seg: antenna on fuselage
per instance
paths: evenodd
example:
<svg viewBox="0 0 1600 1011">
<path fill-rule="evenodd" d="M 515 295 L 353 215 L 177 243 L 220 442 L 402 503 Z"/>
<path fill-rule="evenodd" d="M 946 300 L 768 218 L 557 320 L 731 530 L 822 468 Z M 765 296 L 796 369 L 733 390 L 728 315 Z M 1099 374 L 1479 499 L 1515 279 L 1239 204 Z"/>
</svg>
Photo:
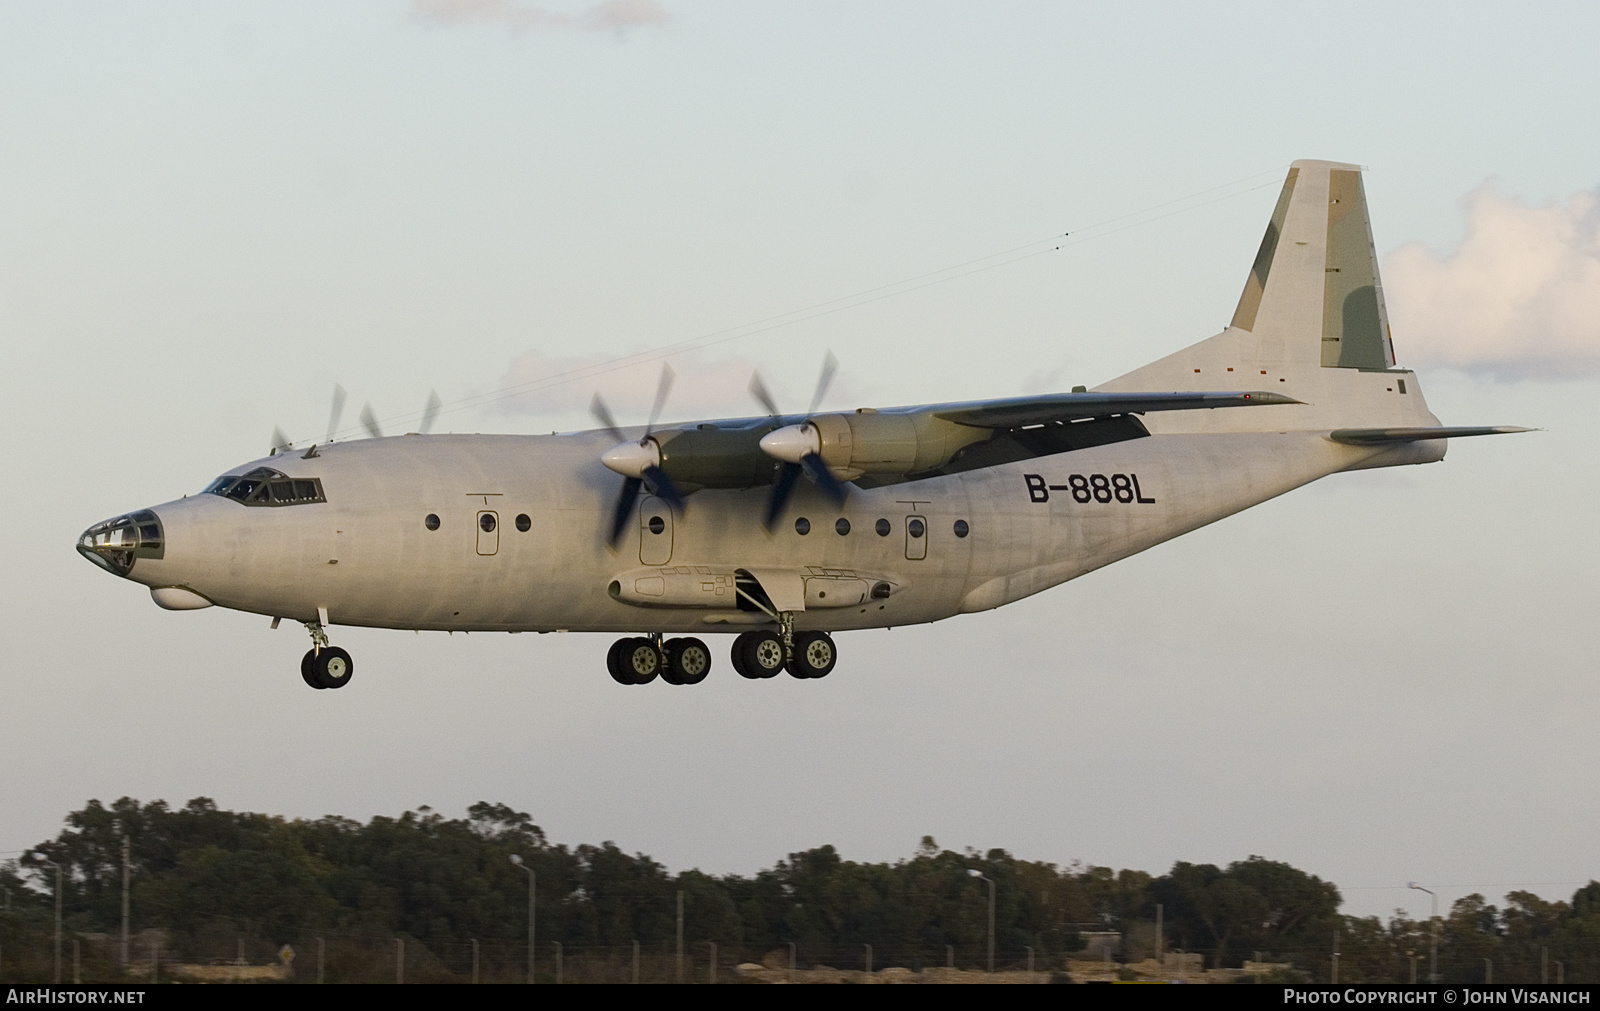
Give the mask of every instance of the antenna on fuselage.
<svg viewBox="0 0 1600 1011">
<path fill-rule="evenodd" d="M 272 443 L 269 451 L 269 455 L 276 455 L 291 448 L 292 444 L 288 437 L 279 426 L 274 426 L 272 434 Z"/>
</svg>

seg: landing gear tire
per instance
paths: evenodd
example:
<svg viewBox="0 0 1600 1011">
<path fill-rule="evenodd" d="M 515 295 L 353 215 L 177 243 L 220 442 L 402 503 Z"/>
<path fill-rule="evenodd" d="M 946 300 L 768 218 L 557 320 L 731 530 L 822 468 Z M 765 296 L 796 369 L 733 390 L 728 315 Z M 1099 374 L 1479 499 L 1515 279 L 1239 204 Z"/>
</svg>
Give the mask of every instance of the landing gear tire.
<svg viewBox="0 0 1600 1011">
<path fill-rule="evenodd" d="M 836 648 L 830 636 L 820 630 L 795 634 L 793 638 L 793 656 L 786 665 L 788 672 L 797 679 L 813 679 L 825 677 L 835 666 L 837 659 Z"/>
<path fill-rule="evenodd" d="M 660 652 L 653 641 L 647 638 L 637 637 L 619 641 L 619 667 L 622 673 L 630 679 L 627 683 L 638 685 L 646 684 L 654 680 L 661 671 L 662 666 Z"/>
<path fill-rule="evenodd" d="M 301 671 L 304 682 L 313 689 L 322 690 L 328 687 L 319 681 L 313 672 L 312 664 L 316 656 L 316 650 L 312 649 L 307 652 L 302 659 L 301 666 Z"/>
<path fill-rule="evenodd" d="M 755 631 L 742 634 L 736 642 L 736 650 L 742 641 L 743 673 L 747 678 L 762 679 L 774 677 L 784 669 L 784 653 L 783 640 L 778 634 L 768 631 Z"/>
<path fill-rule="evenodd" d="M 341 648 L 332 646 L 308 652 L 302 662 L 302 675 L 308 685 L 321 689 L 336 689 L 348 684 L 353 674 L 353 661 L 349 653 Z"/>
<path fill-rule="evenodd" d="M 698 684 L 706 678 L 712 666 L 711 652 L 704 642 L 696 638 L 689 637 L 669 640 L 664 645 L 666 663 L 661 676 L 671 684 L 686 685 Z"/>
<path fill-rule="evenodd" d="M 626 647 L 633 643 L 631 639 L 624 638 L 615 641 L 608 650 L 606 661 L 607 670 L 613 680 L 620 684 L 631 685 L 635 683 L 630 670 L 624 669 L 623 660 Z"/>
<path fill-rule="evenodd" d="M 744 654 L 746 638 L 751 634 L 747 632 L 737 635 L 730 650 L 730 662 L 735 671 L 743 678 L 752 679 L 757 676 L 750 673 L 746 667 Z"/>
</svg>

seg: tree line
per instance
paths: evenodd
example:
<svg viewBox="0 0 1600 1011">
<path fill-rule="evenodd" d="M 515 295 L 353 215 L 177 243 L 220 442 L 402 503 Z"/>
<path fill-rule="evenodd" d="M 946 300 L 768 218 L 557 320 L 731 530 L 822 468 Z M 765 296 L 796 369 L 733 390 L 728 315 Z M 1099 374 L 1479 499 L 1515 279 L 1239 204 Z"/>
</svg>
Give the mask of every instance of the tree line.
<svg viewBox="0 0 1600 1011">
<path fill-rule="evenodd" d="M 306 955 L 314 946 L 325 954 L 327 980 L 382 978 L 399 938 L 413 979 L 461 980 L 477 965 L 484 979 L 516 980 L 525 976 L 529 888 L 533 884 L 541 979 L 551 976 L 557 943 L 572 966 L 610 964 L 613 979 L 637 942 L 659 972 L 676 956 L 679 935 L 699 965 L 714 945 L 723 966 L 791 950 L 801 964 L 852 964 L 870 944 L 878 967 L 985 963 L 992 881 L 997 967 L 1023 964 L 1030 951 L 1039 969 L 1065 971 L 1087 944 L 1117 934 L 1114 958 L 1133 963 L 1163 950 L 1201 953 L 1207 967 L 1237 967 L 1247 960 L 1287 965 L 1286 976 L 1326 981 L 1338 950 L 1340 981 L 1405 981 L 1417 965 L 1424 980 L 1436 944 L 1441 976 L 1450 981 L 1482 980 L 1489 970 L 1497 982 L 1600 979 L 1600 883 L 1590 882 L 1565 903 L 1513 891 L 1499 909 L 1477 894 L 1461 899 L 1438 921 L 1341 916 L 1337 886 L 1284 863 L 1254 856 L 1223 866 L 1178 862 L 1166 874 L 1021 860 L 1003 850 L 951 852 L 927 836 L 911 856 L 888 863 L 850 862 L 829 845 L 797 852 L 752 875 L 671 872 L 649 857 L 614 844 L 553 844 L 527 813 L 483 801 L 455 820 L 424 807 L 395 817 L 295 819 L 222 809 L 205 797 L 175 807 L 123 798 L 108 805 L 95 800 L 68 815 L 61 833 L 0 866 L 0 981 L 47 979 L 51 971 L 55 865 L 62 867 L 62 922 L 99 979 L 125 974 L 116 957 L 122 918 L 123 839 L 129 848 L 131 928 L 141 938 L 159 937 L 162 958 L 177 961 L 264 960 L 287 944 L 299 952 L 294 978 L 310 979 Z"/>
</svg>

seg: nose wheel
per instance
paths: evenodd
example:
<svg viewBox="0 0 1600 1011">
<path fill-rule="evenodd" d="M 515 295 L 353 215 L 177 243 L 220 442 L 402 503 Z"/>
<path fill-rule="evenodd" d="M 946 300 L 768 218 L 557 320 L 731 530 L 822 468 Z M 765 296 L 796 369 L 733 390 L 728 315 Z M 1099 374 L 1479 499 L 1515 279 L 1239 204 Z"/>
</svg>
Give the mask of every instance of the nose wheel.
<svg viewBox="0 0 1600 1011">
<path fill-rule="evenodd" d="M 349 653 L 341 648 L 331 646 L 309 650 L 302 659 L 301 668 L 302 677 L 306 684 L 315 689 L 336 689 L 348 684 L 353 673 L 353 661 Z"/>
<path fill-rule="evenodd" d="M 353 675 L 353 661 L 349 653 L 341 648 L 330 645 L 321 622 L 304 622 L 314 644 L 302 659 L 301 668 L 302 678 L 308 686 L 318 690 L 344 687 Z"/>
</svg>

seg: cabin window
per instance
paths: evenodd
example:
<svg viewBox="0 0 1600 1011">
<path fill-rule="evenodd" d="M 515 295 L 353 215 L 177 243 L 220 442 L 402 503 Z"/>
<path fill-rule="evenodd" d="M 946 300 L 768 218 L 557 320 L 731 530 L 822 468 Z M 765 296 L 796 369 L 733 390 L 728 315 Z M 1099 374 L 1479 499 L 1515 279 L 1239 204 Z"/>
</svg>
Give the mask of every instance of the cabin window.
<svg viewBox="0 0 1600 1011">
<path fill-rule="evenodd" d="M 956 538 L 964 538 L 968 536 L 970 529 L 967 521 L 961 519 L 955 521 L 953 528 Z"/>
<path fill-rule="evenodd" d="M 515 520 L 515 525 L 518 531 L 526 533 L 531 529 L 531 518 L 526 514 L 519 514 Z"/>
<path fill-rule="evenodd" d="M 479 523 L 481 530 L 485 533 L 492 533 L 496 528 L 496 519 L 494 513 L 490 512 L 483 512 L 479 518 Z"/>
<path fill-rule="evenodd" d="M 875 530 L 878 535 L 882 537 L 887 537 L 890 533 L 892 528 L 890 522 L 885 518 L 880 518 L 876 521 Z"/>
<path fill-rule="evenodd" d="M 912 538 L 921 538 L 925 532 L 925 523 L 920 519 L 914 518 L 908 521 L 908 532 Z"/>
<path fill-rule="evenodd" d="M 424 524 L 429 531 L 434 531 L 440 528 L 440 518 L 435 514 L 430 513 L 425 517 Z"/>
<path fill-rule="evenodd" d="M 851 525 L 848 519 L 844 518 L 839 518 L 836 522 L 835 527 L 836 533 L 841 536 L 848 535 L 851 529 Z"/>
<path fill-rule="evenodd" d="M 278 471 L 265 467 L 252 470 L 243 475 L 227 475 L 220 477 L 205 489 L 205 493 L 213 494 L 239 502 L 247 506 L 286 506 L 326 502 L 319 478 L 292 478 Z"/>
<path fill-rule="evenodd" d="M 806 535 L 810 532 L 811 526 L 808 518 L 802 517 L 796 519 L 795 524 L 795 530 L 800 535 Z"/>
</svg>

